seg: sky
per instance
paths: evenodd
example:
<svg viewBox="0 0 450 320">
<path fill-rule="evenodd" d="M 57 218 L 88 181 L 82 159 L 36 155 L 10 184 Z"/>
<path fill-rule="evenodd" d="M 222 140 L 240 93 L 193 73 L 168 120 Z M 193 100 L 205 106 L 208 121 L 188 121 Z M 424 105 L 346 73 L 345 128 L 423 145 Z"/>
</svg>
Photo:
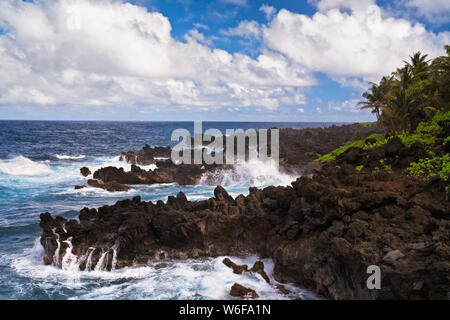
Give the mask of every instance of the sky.
<svg viewBox="0 0 450 320">
<path fill-rule="evenodd" d="M 450 43 L 450 0 L 403 0 L 393 1 L 359 0 L 281 0 L 275 1 L 243 0 L 132 0 L 0 0 L 0 120 L 67 120 L 216 121 L 360 122 L 376 120 L 369 111 L 358 111 L 357 104 L 371 82 L 391 73 L 415 52 L 420 51 L 433 58 L 444 54 L 443 46 Z"/>
</svg>

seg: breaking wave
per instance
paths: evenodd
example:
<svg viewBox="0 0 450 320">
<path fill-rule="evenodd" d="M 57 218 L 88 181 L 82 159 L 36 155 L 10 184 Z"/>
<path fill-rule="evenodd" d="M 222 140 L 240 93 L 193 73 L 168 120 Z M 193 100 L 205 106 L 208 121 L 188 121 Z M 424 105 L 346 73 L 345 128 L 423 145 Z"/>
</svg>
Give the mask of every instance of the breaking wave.
<svg viewBox="0 0 450 320">
<path fill-rule="evenodd" d="M 67 155 L 63 155 L 55 154 L 55 157 L 60 160 L 78 160 L 83 159 L 87 156 L 84 155 L 72 156 Z"/>
<path fill-rule="evenodd" d="M 50 174 L 53 172 L 50 167 L 47 163 L 37 162 L 31 160 L 23 156 L 19 156 L 14 158 L 5 160 L 0 160 L 0 172 L 8 175 L 17 176 L 41 176 Z"/>
<path fill-rule="evenodd" d="M 60 252 L 64 257 L 62 266 L 44 265 L 42 259 L 44 252 L 37 238 L 33 248 L 27 249 L 22 253 L 8 258 L 10 267 L 19 275 L 32 283 L 35 290 L 43 291 L 50 297 L 58 296 L 67 299 L 178 299 L 230 299 L 229 292 L 232 285 L 236 282 L 255 289 L 262 299 L 321 299 L 319 297 L 306 290 L 291 284 L 283 284 L 291 293 L 282 295 L 276 288 L 277 282 L 273 276 L 274 265 L 272 259 L 263 259 L 266 271 L 273 285 L 268 284 L 258 274 L 252 273 L 236 274 L 222 263 L 223 257 L 202 259 L 168 260 L 135 267 L 128 267 L 105 272 L 100 261 L 88 271 L 81 271 L 74 267 L 70 244 L 66 252 Z M 245 258 L 230 257 L 235 263 L 251 265 L 260 258 L 256 256 L 249 256 Z M 14 298 L 22 298 L 20 290 L 14 293 Z M 90 259 L 88 254 L 85 259 Z"/>
<path fill-rule="evenodd" d="M 279 167 L 273 159 L 266 160 L 268 161 L 255 160 L 251 160 L 244 163 L 237 164 L 231 169 L 220 169 L 210 173 L 206 173 L 199 182 L 204 185 L 221 185 L 225 187 L 230 187 L 242 185 L 247 185 L 258 187 L 264 187 L 269 185 L 280 186 L 287 186 L 291 184 L 291 182 L 296 180 L 298 176 L 286 174 L 279 171 Z"/>
</svg>

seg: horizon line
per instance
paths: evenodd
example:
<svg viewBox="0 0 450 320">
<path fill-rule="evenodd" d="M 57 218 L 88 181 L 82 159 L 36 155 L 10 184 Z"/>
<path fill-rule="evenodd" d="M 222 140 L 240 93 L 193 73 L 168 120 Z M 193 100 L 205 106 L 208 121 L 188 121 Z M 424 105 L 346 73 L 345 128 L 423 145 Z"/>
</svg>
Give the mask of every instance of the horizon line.
<svg viewBox="0 0 450 320">
<path fill-rule="evenodd" d="M 48 120 L 36 119 L 31 120 L 29 119 L 0 119 L 0 121 L 15 121 L 20 122 L 18 121 L 39 122 L 156 122 L 192 122 L 196 121 L 209 122 L 219 122 L 246 123 L 250 122 L 255 123 L 341 123 L 345 124 L 358 123 L 373 122 L 371 121 L 288 121 L 284 120 L 272 121 L 248 121 L 238 120 L 234 121 L 230 120 L 77 120 L 79 119 L 73 120 L 69 120 L 65 119 L 61 120 L 49 119 Z"/>
</svg>

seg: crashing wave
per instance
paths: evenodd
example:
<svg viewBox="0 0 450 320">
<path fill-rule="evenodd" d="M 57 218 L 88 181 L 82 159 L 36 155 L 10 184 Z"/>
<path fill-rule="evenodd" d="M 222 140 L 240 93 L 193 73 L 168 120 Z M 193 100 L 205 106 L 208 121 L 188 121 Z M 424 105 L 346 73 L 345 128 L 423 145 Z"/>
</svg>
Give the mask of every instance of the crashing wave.
<svg viewBox="0 0 450 320">
<path fill-rule="evenodd" d="M 87 156 L 84 155 L 72 156 L 67 155 L 63 155 L 55 154 L 55 157 L 60 160 L 78 160 L 83 159 Z"/>
<path fill-rule="evenodd" d="M 47 163 L 37 162 L 31 160 L 23 156 L 19 156 L 12 159 L 0 160 L 0 173 L 16 176 L 41 176 L 49 174 L 53 172 L 50 167 Z"/>
<path fill-rule="evenodd" d="M 279 171 L 279 168 L 273 158 L 266 161 L 256 160 L 252 160 L 234 165 L 232 169 L 220 169 L 213 172 L 209 172 L 204 175 L 201 180 L 200 183 L 204 185 L 220 185 L 225 187 L 229 187 L 241 185 L 248 185 L 258 187 L 262 187 L 270 185 L 279 186 L 289 186 L 293 180 L 294 182 L 299 175 L 290 175 Z"/>
</svg>

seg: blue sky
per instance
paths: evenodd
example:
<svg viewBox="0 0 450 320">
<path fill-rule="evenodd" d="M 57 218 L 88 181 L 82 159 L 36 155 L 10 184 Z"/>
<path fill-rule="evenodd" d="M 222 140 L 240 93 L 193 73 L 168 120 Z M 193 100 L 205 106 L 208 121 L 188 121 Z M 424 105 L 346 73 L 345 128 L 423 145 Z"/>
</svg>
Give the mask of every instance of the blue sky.
<svg viewBox="0 0 450 320">
<path fill-rule="evenodd" d="M 447 1 L 403 0 L 396 1 L 354 0 L 263 1 L 251 0 L 222 0 L 204 1 L 182 0 L 154 0 L 148 1 L 94 0 L 19 1 L 5 0 L 0 3 L 0 119 L 61 120 L 132 120 L 155 121 L 186 120 L 245 121 L 321 121 L 350 122 L 375 120 L 369 112 L 357 111 L 356 105 L 369 81 L 375 81 L 396 68 L 415 51 L 419 50 L 434 57 L 444 53 L 442 45 L 450 43 L 450 6 Z"/>
</svg>

